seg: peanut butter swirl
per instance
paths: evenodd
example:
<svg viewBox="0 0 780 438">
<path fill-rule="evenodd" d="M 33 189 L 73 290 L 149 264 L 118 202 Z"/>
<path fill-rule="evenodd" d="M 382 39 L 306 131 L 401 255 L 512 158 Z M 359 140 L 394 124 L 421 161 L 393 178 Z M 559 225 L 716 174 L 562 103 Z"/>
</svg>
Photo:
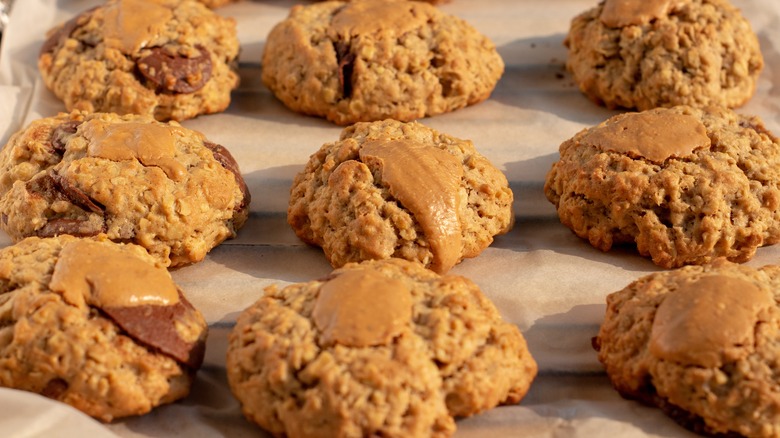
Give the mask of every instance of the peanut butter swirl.
<svg viewBox="0 0 780 438">
<path fill-rule="evenodd" d="M 99 242 L 83 239 L 66 244 L 63 248 L 54 269 L 50 283 L 50 290 L 61 293 L 65 301 L 74 305 L 90 305 L 100 308 L 117 307 L 132 307 L 146 305 L 169 306 L 179 302 L 179 292 L 169 273 L 163 268 L 157 267 L 133 255 Z"/>
<path fill-rule="evenodd" d="M 729 360 L 735 360 L 742 356 L 754 343 L 754 331 L 761 311 L 774 305 L 774 298 L 768 290 L 760 288 L 750 281 L 719 275 L 709 275 L 687 284 L 676 291 L 667 295 L 657 310 L 652 328 L 649 347 L 651 354 L 661 359 L 679 363 L 705 367 L 719 367 Z"/>
<path fill-rule="evenodd" d="M 400 140 L 369 140 L 363 146 L 359 154 L 363 163 L 377 162 L 381 169 L 381 179 L 389 188 L 390 193 L 407 209 L 412 213 L 424 232 L 434 257 L 430 269 L 438 273 L 445 273 L 459 261 L 462 249 L 462 232 L 459 214 L 461 210 L 461 201 L 460 188 L 463 171 L 462 165 L 456 157 L 444 150 L 433 147 L 427 147 L 410 141 Z"/>
<path fill-rule="evenodd" d="M 385 29 L 395 31 L 399 35 L 424 25 L 427 19 L 426 15 L 418 11 L 419 6 L 414 4 L 408 5 L 400 3 L 394 3 L 383 0 L 366 0 L 358 2 L 350 2 L 334 15 L 331 22 L 330 30 L 340 36 L 372 34 Z"/>
<path fill-rule="evenodd" d="M 313 321 L 322 334 L 322 340 L 327 344 L 337 344 L 353 347 L 362 347 L 386 345 L 402 332 L 411 320 L 412 308 L 411 291 L 404 282 L 387 277 L 376 271 L 368 269 L 358 269 L 347 271 L 336 276 L 323 284 L 313 310 Z"/>
<path fill-rule="evenodd" d="M 132 54 L 147 46 L 161 35 L 173 17 L 172 10 L 153 1 L 143 0 L 119 0 L 107 5 L 104 9 L 104 20 L 103 31 L 104 41 L 107 47 L 115 48 L 126 54 Z"/>
<path fill-rule="evenodd" d="M 616 28 L 632 25 L 641 25 L 646 24 L 655 19 L 661 18 L 669 14 L 673 7 L 680 3 L 680 0 L 606 0 L 604 4 L 600 18 L 601 22 L 607 27 Z"/>
<path fill-rule="evenodd" d="M 697 149 L 709 147 L 711 143 L 705 127 L 701 121 L 694 116 L 676 113 L 666 109 L 658 109 L 637 113 L 631 113 L 617 116 L 606 123 L 590 130 L 581 139 L 581 143 L 593 146 L 605 151 L 612 151 L 627 154 L 633 157 L 642 157 L 659 164 L 671 157 L 681 158 L 690 155 Z"/>
<path fill-rule="evenodd" d="M 93 157 L 100 157 L 114 161 L 133 160 L 137 159 L 145 166 L 155 166 L 161 168 L 170 179 L 181 182 L 187 172 L 186 168 L 178 161 L 174 157 L 176 149 L 174 131 L 180 128 L 161 124 L 128 122 L 130 123 L 108 123 L 94 119 L 84 123 L 81 128 L 83 134 L 89 142 L 87 155 Z"/>
</svg>

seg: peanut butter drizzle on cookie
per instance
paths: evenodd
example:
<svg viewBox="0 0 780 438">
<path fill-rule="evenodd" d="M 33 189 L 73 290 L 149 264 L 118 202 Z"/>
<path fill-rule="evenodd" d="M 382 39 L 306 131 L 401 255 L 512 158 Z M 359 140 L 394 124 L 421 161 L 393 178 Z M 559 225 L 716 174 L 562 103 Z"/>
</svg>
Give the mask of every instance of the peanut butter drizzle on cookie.
<svg viewBox="0 0 780 438">
<path fill-rule="evenodd" d="M 400 140 L 368 140 L 358 154 L 364 163 L 374 160 L 381 166 L 381 179 L 388 187 L 391 194 L 406 208 L 412 213 L 424 232 L 434 257 L 430 269 L 438 273 L 445 273 L 458 262 L 462 249 L 462 232 L 459 214 L 461 208 L 460 185 L 463 174 L 462 164 L 450 152 L 434 147 L 427 147 L 410 141 Z"/>
<path fill-rule="evenodd" d="M 411 291 L 404 282 L 387 277 L 374 270 L 361 268 L 344 272 L 324 283 L 321 287 L 312 312 L 314 323 L 322 334 L 322 340 L 327 344 L 335 343 L 351 347 L 365 347 L 389 344 L 410 323 L 412 312 L 412 300 Z"/>
<path fill-rule="evenodd" d="M 338 11 L 332 18 L 330 29 L 340 36 L 369 34 L 384 30 L 392 30 L 400 35 L 422 26 L 427 19 L 426 15 L 417 11 L 421 6 L 415 4 L 407 5 L 400 3 L 395 3 L 384 0 L 366 0 L 358 2 L 351 2 Z"/>
<path fill-rule="evenodd" d="M 147 45 L 161 34 L 174 16 L 171 10 L 153 1 L 143 0 L 119 0 L 104 7 L 104 17 L 103 34 L 105 44 L 109 47 L 115 48 L 126 54 L 131 54 L 136 52 Z"/>
<path fill-rule="evenodd" d="M 655 19 L 661 18 L 669 14 L 673 7 L 683 2 L 679 0 L 606 0 L 600 15 L 600 20 L 606 27 L 617 28 L 633 25 L 639 25 L 646 24 Z"/>
<path fill-rule="evenodd" d="M 83 123 L 81 131 L 89 142 L 87 156 L 105 158 L 113 161 L 138 160 L 145 166 L 155 166 L 161 168 L 170 179 L 177 181 L 182 180 L 187 172 L 186 168 L 174 158 L 175 152 L 175 142 L 174 131 L 179 128 L 160 124 L 128 122 L 129 123 L 107 123 L 96 119 Z"/>
<path fill-rule="evenodd" d="M 711 143 L 703 123 L 694 116 L 675 113 L 665 109 L 661 109 L 635 113 L 631 113 L 617 116 L 603 125 L 593 128 L 582 137 L 581 142 L 598 148 L 605 151 L 611 151 L 627 154 L 633 157 L 642 157 L 659 164 L 671 157 L 681 158 L 692 154 L 695 150 L 710 146 Z"/>
<path fill-rule="evenodd" d="M 649 347 L 651 354 L 661 359 L 689 365 L 708 367 L 720 367 L 725 361 L 738 359 L 743 353 L 739 352 L 754 344 L 754 331 L 761 311 L 775 305 L 774 297 L 768 290 L 760 288 L 749 281 L 721 275 L 709 275 L 687 284 L 676 291 L 667 295 L 657 310 L 651 332 Z"/>
<path fill-rule="evenodd" d="M 71 242 L 64 246 L 56 263 L 49 286 L 51 290 L 61 294 L 66 302 L 76 305 L 86 303 L 100 308 L 109 307 L 115 308 L 145 305 L 155 305 L 164 306 L 176 304 L 179 300 L 178 290 L 167 270 L 153 265 L 133 255 L 99 242 L 84 239 Z"/>
</svg>

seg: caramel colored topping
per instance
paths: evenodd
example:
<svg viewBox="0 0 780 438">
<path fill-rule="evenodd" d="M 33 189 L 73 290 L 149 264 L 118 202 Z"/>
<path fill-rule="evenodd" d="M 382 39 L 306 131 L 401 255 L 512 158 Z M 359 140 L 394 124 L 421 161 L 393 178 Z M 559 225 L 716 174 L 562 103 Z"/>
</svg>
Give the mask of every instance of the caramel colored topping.
<svg viewBox="0 0 780 438">
<path fill-rule="evenodd" d="M 365 163 L 376 161 L 381 166 L 381 178 L 388 187 L 391 194 L 406 208 L 412 213 L 422 229 L 430 245 L 434 258 L 430 269 L 438 273 L 445 273 L 458 262 L 462 249 L 462 233 L 459 215 L 461 207 L 460 184 L 463 173 L 462 165 L 456 157 L 444 150 L 433 147 L 426 147 L 409 141 L 397 140 L 390 141 L 374 140 L 365 143 L 359 153 L 361 160 Z"/>
<path fill-rule="evenodd" d="M 108 123 L 95 119 L 84 123 L 82 132 L 89 142 L 87 156 L 106 158 L 113 161 L 133 160 L 137 159 L 145 166 L 155 166 L 161 168 L 169 178 L 178 181 L 186 175 L 186 168 L 174 158 L 175 150 L 175 141 L 174 132 L 177 128 L 169 126 L 149 123 Z"/>
<path fill-rule="evenodd" d="M 322 340 L 328 344 L 335 343 L 352 347 L 361 347 L 385 345 L 391 342 L 394 337 L 398 336 L 411 320 L 412 308 L 411 290 L 401 281 L 389 278 L 375 271 L 367 269 L 359 269 L 344 272 L 323 284 L 313 310 L 313 317 L 315 324 L 322 333 Z"/>
<path fill-rule="evenodd" d="M 606 27 L 617 28 L 633 25 L 641 25 L 646 24 L 653 20 L 666 16 L 679 1 L 671 0 L 606 0 L 600 16 L 600 20 Z"/>
<path fill-rule="evenodd" d="M 710 275 L 685 285 L 676 291 L 667 295 L 657 310 L 652 328 L 649 347 L 651 354 L 661 359 L 690 365 L 706 367 L 720 367 L 726 360 L 738 358 L 743 347 L 754 345 L 754 331 L 759 312 L 774 305 L 774 299 L 771 293 L 748 281 L 719 275 Z"/>
<path fill-rule="evenodd" d="M 393 30 L 400 35 L 423 25 L 428 17 L 416 10 L 421 6 L 415 5 L 405 5 L 401 3 L 389 2 L 385 0 L 365 0 L 360 2 L 351 2 L 338 11 L 333 17 L 330 28 L 338 35 L 357 35 L 374 33 L 380 30 Z"/>
<path fill-rule="evenodd" d="M 132 54 L 145 47 L 159 37 L 173 17 L 172 10 L 153 1 L 143 0 L 119 0 L 105 6 L 104 11 L 105 16 L 103 31 L 105 44 L 109 47 L 116 48 L 126 54 Z"/>
<path fill-rule="evenodd" d="M 166 306 L 176 304 L 179 300 L 179 292 L 167 270 L 155 266 L 139 258 L 107 245 L 85 239 L 72 242 L 64 246 L 56 263 L 50 284 L 50 290 L 61 293 L 66 302 L 77 305 L 85 302 L 98 308 L 113 307 L 128 307 L 146 305 Z"/>
<path fill-rule="evenodd" d="M 711 142 L 702 123 L 695 116 L 674 113 L 665 109 L 620 115 L 609 121 L 604 125 L 592 129 L 585 134 L 580 141 L 584 144 L 591 145 L 605 151 L 612 151 L 626 154 L 636 157 L 643 157 L 655 163 L 662 163 L 669 157 L 684 157 L 690 155 L 694 150 L 710 146 Z"/>
</svg>

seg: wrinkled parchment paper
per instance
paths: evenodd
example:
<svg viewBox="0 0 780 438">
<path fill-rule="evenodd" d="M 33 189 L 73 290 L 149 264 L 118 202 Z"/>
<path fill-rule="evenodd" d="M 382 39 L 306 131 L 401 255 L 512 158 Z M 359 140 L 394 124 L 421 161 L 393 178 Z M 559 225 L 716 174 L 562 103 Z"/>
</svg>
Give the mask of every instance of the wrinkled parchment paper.
<svg viewBox="0 0 780 438">
<path fill-rule="evenodd" d="M 473 140 L 478 150 L 508 175 L 515 197 L 516 227 L 477 258 L 466 260 L 450 272 L 473 279 L 507 319 L 520 327 L 541 370 L 527 397 L 518 405 L 501 407 L 458 422 L 457 437 L 583 437 L 604 436 L 621 437 L 692 436 L 658 411 L 620 398 L 611 387 L 590 345 L 605 311 L 604 297 L 643 275 L 659 270 L 649 261 L 626 249 L 602 254 L 561 226 L 542 192 L 543 181 L 562 141 L 616 113 L 594 105 L 579 93 L 563 66 L 567 53 L 562 45 L 571 17 L 596 4 L 596 0 L 454 0 L 440 8 L 465 19 L 495 42 L 508 68 L 488 102 L 421 122 L 454 136 Z M 174 271 L 174 278 L 207 319 L 211 327 L 205 363 L 188 398 L 140 417 L 102 425 L 69 408 L 35 395 L 0 388 L 0 428 L 3 436 L 243 437 L 264 436 L 264 432 L 246 421 L 227 386 L 224 367 L 227 336 L 239 312 L 259 298 L 265 285 L 301 282 L 324 276 L 332 270 L 319 249 L 303 246 L 285 223 L 288 190 L 294 176 L 323 143 L 336 140 L 341 129 L 323 120 L 292 113 L 276 100 L 259 80 L 261 54 L 267 34 L 296 1 L 245 1 L 218 9 L 218 13 L 236 18 L 242 47 L 240 69 L 242 81 L 227 112 L 186 121 L 184 126 L 203 132 L 210 140 L 228 147 L 236 158 L 252 193 L 251 217 L 238 237 L 213 250 L 204 262 Z M 32 120 L 65 110 L 63 105 L 42 85 L 35 62 L 47 29 L 102 1 L 94 0 L 16 0 L 0 53 L 0 140 L 4 145 L 9 136 Z M 766 63 L 755 97 L 739 112 L 760 115 L 771 132 L 780 135 L 780 3 L 775 0 L 733 0 L 757 31 Z M 761 248 L 751 264 L 758 266 L 780 262 L 780 247 Z M 11 243 L 6 236 L 0 236 L 0 247 Z"/>
</svg>

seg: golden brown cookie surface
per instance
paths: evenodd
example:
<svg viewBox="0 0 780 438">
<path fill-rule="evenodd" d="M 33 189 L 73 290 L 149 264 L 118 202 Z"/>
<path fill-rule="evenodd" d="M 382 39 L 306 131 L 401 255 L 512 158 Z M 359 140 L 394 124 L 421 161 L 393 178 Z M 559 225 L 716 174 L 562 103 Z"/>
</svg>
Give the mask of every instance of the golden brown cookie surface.
<svg viewBox="0 0 780 438">
<path fill-rule="evenodd" d="M 311 158 L 305 169 L 296 176 L 293 184 L 288 211 L 288 221 L 299 237 L 308 243 L 321 246 L 332 265 L 338 267 L 348 262 L 394 257 L 417 261 L 442 274 L 464 258 L 476 256 L 492 243 L 494 236 L 507 232 L 513 224 L 512 194 L 505 176 L 475 149 L 471 141 L 458 139 L 438 132 L 415 122 L 407 123 L 387 120 L 382 122 L 360 123 L 343 130 L 340 141 L 325 144 Z"/>
<path fill-rule="evenodd" d="M 703 106 L 714 105 L 737 107 L 745 103 L 754 93 L 757 79 L 763 67 L 763 60 L 756 35 L 737 9 L 726 0 L 608 0 L 574 18 L 565 42 L 568 48 L 567 68 L 583 93 L 593 101 L 611 108 L 625 107 L 642 110 L 679 105 Z"/>
<path fill-rule="evenodd" d="M 614 386 L 623 396 L 658 406 L 679 423 L 699 433 L 759 437 L 777 436 L 780 431 L 780 386 L 776 377 L 780 352 L 777 348 L 780 319 L 778 287 L 780 283 L 780 268 L 771 265 L 757 269 L 720 260 L 710 265 L 685 267 L 678 270 L 651 274 L 608 296 L 606 316 L 594 344 Z"/>
<path fill-rule="evenodd" d="M 324 117 L 340 125 L 391 118 L 406 121 L 451 111 L 487 99 L 503 72 L 504 65 L 493 43 L 461 19 L 446 14 L 425 2 L 381 0 L 370 0 L 350 3 L 333 1 L 293 7 L 288 18 L 276 26 L 268 36 L 263 56 L 262 80 L 285 105 L 297 112 Z"/>
<path fill-rule="evenodd" d="M 234 19 L 220 17 L 195 0 L 110 0 L 103 5 L 84 12 L 49 32 L 40 50 L 38 65 L 46 86 L 64 101 L 67 110 L 150 115 L 159 120 L 185 120 L 199 115 L 223 111 L 230 102 L 230 93 L 238 84 L 239 78 L 233 67 L 239 48 Z"/>
<path fill-rule="evenodd" d="M 103 237 L 81 239 L 66 235 L 43 239 L 32 237 L 0 251 L 0 385 L 35 392 L 69 404 L 102 421 L 149 412 L 152 408 L 186 396 L 195 371 L 203 360 L 207 327 L 202 315 L 188 303 L 172 280 L 169 273 L 139 246 L 116 244 Z"/>
<path fill-rule="evenodd" d="M 37 120 L 13 136 L 0 154 L 0 210 L 3 216 L 0 226 L 16 241 L 29 236 L 47 237 L 62 234 L 89 236 L 105 233 L 111 240 L 136 243 L 146 248 L 165 265 L 184 265 L 202 260 L 210 249 L 236 233 L 248 216 L 249 194 L 235 161 L 225 147 L 209 142 L 201 133 L 184 128 L 177 123 L 160 123 L 150 117 L 96 113 L 86 114 L 76 112 Z"/>
<path fill-rule="evenodd" d="M 472 282 L 460 276 L 440 276 L 410 261 L 394 259 L 350 264 L 335 271 L 326 279 L 266 290 L 266 295 L 241 314 L 230 336 L 227 359 L 228 376 L 232 391 L 241 402 L 245 416 L 276 435 L 299 436 L 449 436 L 455 431 L 454 416 L 470 416 L 504 403 L 517 403 L 523 398 L 536 374 L 536 366 L 517 327 L 502 321 L 497 310 Z"/>
<path fill-rule="evenodd" d="M 621 243 L 635 243 L 640 254 L 651 257 L 655 264 L 666 268 L 707 263 L 720 256 L 742 263 L 752 258 L 758 247 L 776 243 L 780 238 L 780 153 L 778 140 L 766 130 L 758 118 L 739 115 L 730 110 L 713 107 L 705 110 L 682 106 L 618 115 L 597 126 L 582 131 L 560 145 L 560 160 L 553 165 L 547 176 L 544 190 L 547 197 L 556 207 L 561 222 L 595 247 L 605 251 Z"/>
</svg>

